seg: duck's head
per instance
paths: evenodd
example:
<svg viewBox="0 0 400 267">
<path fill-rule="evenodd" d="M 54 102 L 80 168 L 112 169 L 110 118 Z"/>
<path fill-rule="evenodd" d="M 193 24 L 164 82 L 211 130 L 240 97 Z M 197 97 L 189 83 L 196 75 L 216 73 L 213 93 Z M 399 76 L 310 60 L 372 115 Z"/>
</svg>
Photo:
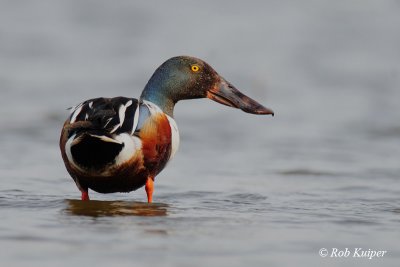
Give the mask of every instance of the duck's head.
<svg viewBox="0 0 400 267">
<path fill-rule="evenodd" d="M 197 58 L 185 56 L 178 56 L 170 59 L 165 62 L 155 71 L 142 93 L 141 99 L 152 102 L 159 106 L 164 112 L 171 116 L 173 115 L 173 106 L 180 100 L 202 98 L 208 98 L 220 103 L 231 107 L 238 108 L 248 113 L 257 114 L 267 114 L 274 115 L 273 111 L 263 106 L 254 100 L 242 93 L 222 77 L 207 63 Z"/>
</svg>

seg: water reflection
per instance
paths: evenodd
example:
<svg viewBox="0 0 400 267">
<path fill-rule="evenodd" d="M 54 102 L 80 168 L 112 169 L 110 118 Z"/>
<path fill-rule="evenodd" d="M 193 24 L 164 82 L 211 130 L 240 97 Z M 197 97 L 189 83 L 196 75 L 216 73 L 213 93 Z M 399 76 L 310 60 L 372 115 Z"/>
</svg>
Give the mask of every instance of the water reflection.
<svg viewBox="0 0 400 267">
<path fill-rule="evenodd" d="M 400 215 L 400 208 L 395 208 L 397 209 L 393 209 L 394 214 L 395 213 L 399 213 Z"/>
<path fill-rule="evenodd" d="M 166 204 L 158 203 L 154 203 L 150 204 L 142 202 L 118 201 L 101 201 L 93 200 L 89 201 L 73 200 L 66 200 L 67 205 L 65 211 L 66 213 L 71 215 L 86 216 L 94 217 L 119 216 L 167 216 L 167 208 L 170 207 Z"/>
</svg>

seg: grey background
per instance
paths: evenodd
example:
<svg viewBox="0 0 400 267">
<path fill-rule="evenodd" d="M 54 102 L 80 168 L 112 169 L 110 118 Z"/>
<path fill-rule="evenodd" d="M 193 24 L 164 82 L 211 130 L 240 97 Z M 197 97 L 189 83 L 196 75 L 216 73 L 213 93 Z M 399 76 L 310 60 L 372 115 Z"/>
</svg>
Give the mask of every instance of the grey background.
<svg viewBox="0 0 400 267">
<path fill-rule="evenodd" d="M 0 262 L 2 266 L 70 266 L 74 265 L 121 266 L 294 266 L 322 265 L 327 266 L 397 266 L 400 256 L 399 237 L 400 81 L 400 1 L 156 1 L 2 1 L 0 5 L 0 209 Z M 181 135 L 181 146 L 175 158 L 157 178 L 155 192 L 156 210 L 167 216 L 121 216 L 129 205 L 145 199 L 144 190 L 123 194 L 101 195 L 92 192 L 92 199 L 106 201 L 110 214 L 97 217 L 84 210 L 82 216 L 73 210 L 82 206 L 70 199 L 79 199 L 79 194 L 63 165 L 58 147 L 59 131 L 68 113 L 65 109 L 88 98 L 103 96 L 138 96 L 156 67 L 170 57 L 183 54 L 199 57 L 211 64 L 218 72 L 242 91 L 275 111 L 276 117 L 253 116 L 206 100 L 179 102 L 174 113 Z M 360 247 L 389 251 L 381 260 L 321 258 L 317 253 L 321 247 L 339 249 Z"/>
</svg>

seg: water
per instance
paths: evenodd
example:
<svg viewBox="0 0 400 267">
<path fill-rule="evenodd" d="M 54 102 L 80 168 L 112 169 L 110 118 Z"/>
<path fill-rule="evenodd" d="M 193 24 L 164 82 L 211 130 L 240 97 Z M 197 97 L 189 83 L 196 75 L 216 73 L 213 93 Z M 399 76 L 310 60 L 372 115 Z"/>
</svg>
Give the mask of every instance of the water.
<svg viewBox="0 0 400 267">
<path fill-rule="evenodd" d="M 0 266 L 294 266 L 398 266 L 400 258 L 400 201 L 399 197 L 400 155 L 400 35 L 399 1 L 301 1 L 257 2 L 169 1 L 164 3 L 125 1 L 2 1 L 0 12 L 0 148 Z M 61 126 L 67 115 L 66 108 L 88 98 L 100 96 L 138 96 L 154 69 L 170 56 L 188 54 L 205 59 L 227 79 L 243 91 L 275 111 L 275 118 L 252 116 L 206 100 L 179 102 L 175 114 L 181 136 L 181 146 L 175 158 L 157 178 L 153 205 L 146 205 L 144 189 L 128 194 L 101 195 L 91 192 L 92 202 L 79 202 L 79 193 L 63 166 L 57 143 Z M 359 249 L 386 250 L 384 257 L 371 259 L 347 257 L 335 258 L 318 256 L 320 248 Z"/>
</svg>

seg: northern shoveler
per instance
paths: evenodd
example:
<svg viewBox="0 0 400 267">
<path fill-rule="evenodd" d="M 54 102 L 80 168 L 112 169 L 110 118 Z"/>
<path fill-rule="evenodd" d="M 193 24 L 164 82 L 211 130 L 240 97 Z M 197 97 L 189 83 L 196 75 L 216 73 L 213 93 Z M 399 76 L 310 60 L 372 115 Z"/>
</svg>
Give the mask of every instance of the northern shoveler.
<svg viewBox="0 0 400 267">
<path fill-rule="evenodd" d="M 71 109 L 71 114 L 63 126 L 60 139 L 60 147 L 63 159 L 66 167 L 82 194 L 82 200 L 89 200 L 88 188 L 100 193 L 129 192 L 144 186 L 147 194 L 148 202 L 152 202 L 153 182 L 156 175 L 160 173 L 178 149 L 179 141 L 179 134 L 177 126 L 173 118 L 174 105 L 180 100 L 203 98 L 208 98 L 225 105 L 240 109 L 246 112 L 256 114 L 269 114 L 274 115 L 273 111 L 263 106 L 239 91 L 221 76 L 207 63 L 197 58 L 185 56 L 178 56 L 170 59 L 163 63 L 154 73 L 145 87 L 139 99 L 122 97 L 108 98 L 96 98 L 84 101 Z"/>
</svg>

